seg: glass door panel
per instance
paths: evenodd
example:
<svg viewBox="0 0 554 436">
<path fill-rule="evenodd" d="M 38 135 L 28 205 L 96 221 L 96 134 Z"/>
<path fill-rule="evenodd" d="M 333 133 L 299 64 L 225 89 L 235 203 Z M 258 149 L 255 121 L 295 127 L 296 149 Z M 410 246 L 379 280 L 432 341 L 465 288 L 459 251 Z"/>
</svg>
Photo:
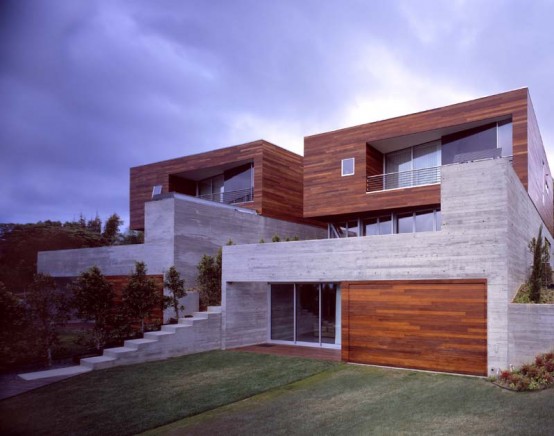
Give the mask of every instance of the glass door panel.
<svg viewBox="0 0 554 436">
<path fill-rule="evenodd" d="M 294 284 L 276 284 L 271 286 L 271 339 L 275 340 L 294 341 Z"/>
<path fill-rule="evenodd" d="M 334 344 L 336 343 L 337 329 L 337 293 L 335 284 L 323 284 L 321 287 L 321 343 Z"/>
<path fill-rule="evenodd" d="M 296 299 L 296 342 L 312 342 L 319 343 L 319 285 L 315 284 L 302 284 L 297 286 Z"/>
</svg>

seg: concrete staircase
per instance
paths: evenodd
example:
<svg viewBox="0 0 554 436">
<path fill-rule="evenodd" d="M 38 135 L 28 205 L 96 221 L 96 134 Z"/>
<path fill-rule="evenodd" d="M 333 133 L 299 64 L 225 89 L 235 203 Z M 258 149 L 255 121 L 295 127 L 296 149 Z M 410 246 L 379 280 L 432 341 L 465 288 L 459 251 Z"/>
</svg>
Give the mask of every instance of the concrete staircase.
<svg viewBox="0 0 554 436">
<path fill-rule="evenodd" d="M 139 339 L 125 340 L 123 347 L 105 349 L 102 356 L 93 357 L 81 359 L 80 366 L 93 370 L 157 360 L 221 348 L 221 306 L 209 306 L 207 312 L 195 312 L 192 318 L 180 318 L 177 324 L 163 325 L 160 331 L 148 332 L 144 334 L 144 338 Z"/>
</svg>

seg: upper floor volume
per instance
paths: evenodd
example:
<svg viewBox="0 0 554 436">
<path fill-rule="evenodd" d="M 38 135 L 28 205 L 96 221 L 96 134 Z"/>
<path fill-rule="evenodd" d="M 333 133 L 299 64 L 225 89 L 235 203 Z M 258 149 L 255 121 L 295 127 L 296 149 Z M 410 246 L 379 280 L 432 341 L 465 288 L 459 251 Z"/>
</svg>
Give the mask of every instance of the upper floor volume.
<svg viewBox="0 0 554 436">
<path fill-rule="evenodd" d="M 209 200 L 250 207 L 267 216 L 294 221 L 308 220 L 331 224 L 338 229 L 337 233 L 368 235 L 377 222 L 388 229 L 386 221 L 397 222 L 399 232 L 402 214 L 410 213 L 416 218 L 434 211 L 433 229 L 440 229 L 441 183 L 441 167 L 476 160 L 500 158 L 510 159 L 516 173 L 550 231 L 554 231 L 552 177 L 528 90 L 524 88 L 466 102 L 408 115 L 306 137 L 304 143 L 304 158 L 262 140 L 250 143 L 137 167 L 131 169 L 130 201 L 131 205 L 131 229 L 144 229 L 144 203 L 159 193 L 176 192 Z"/>
</svg>

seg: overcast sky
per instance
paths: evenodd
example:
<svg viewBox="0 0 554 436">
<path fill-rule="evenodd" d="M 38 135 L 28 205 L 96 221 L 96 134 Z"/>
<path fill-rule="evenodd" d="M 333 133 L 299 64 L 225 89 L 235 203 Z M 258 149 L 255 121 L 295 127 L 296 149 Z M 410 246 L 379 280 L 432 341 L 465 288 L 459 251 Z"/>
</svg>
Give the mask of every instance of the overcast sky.
<svg viewBox="0 0 554 436">
<path fill-rule="evenodd" d="M 86 0 L 14 1 L 0 0 L 0 222 L 33 222 L 46 219 L 66 220 L 98 214 L 104 219 L 115 211 L 128 223 L 129 167 L 256 140 L 262 138 L 302 155 L 304 136 L 445 105 L 522 87 L 529 87 L 550 162 L 554 166 L 554 38 L 552 1 L 436 0 L 432 1 L 266 0 L 167 0 Z"/>
</svg>

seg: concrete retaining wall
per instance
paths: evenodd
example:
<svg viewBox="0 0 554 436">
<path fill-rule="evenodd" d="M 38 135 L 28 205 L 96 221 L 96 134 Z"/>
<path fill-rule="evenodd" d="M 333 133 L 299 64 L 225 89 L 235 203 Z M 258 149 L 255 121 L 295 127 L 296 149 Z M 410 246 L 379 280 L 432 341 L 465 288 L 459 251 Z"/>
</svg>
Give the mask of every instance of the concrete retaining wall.
<svg viewBox="0 0 554 436">
<path fill-rule="evenodd" d="M 510 343 L 509 356 L 509 363 L 515 366 L 518 366 L 524 363 L 533 361 L 536 355 L 542 353 L 554 350 L 554 305 L 550 304 L 519 304 L 511 303 L 508 308 L 509 326 L 509 339 Z"/>
</svg>

